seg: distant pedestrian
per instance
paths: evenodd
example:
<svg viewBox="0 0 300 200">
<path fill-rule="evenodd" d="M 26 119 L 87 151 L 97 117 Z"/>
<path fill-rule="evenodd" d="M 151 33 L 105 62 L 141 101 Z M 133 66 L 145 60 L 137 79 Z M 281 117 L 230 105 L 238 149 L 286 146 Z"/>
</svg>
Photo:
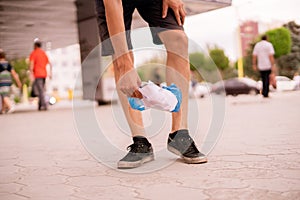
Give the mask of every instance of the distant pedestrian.
<svg viewBox="0 0 300 200">
<path fill-rule="evenodd" d="M 263 85 L 262 93 L 263 97 L 267 98 L 269 96 L 269 92 L 270 76 L 271 72 L 275 73 L 276 70 L 274 58 L 274 54 L 275 52 L 273 46 L 270 42 L 267 41 L 267 36 L 263 35 L 261 41 L 257 43 L 254 47 L 252 59 L 253 70 L 257 71 L 259 69 Z M 273 76 L 272 76 L 272 77 L 276 78 Z"/>
<path fill-rule="evenodd" d="M 45 83 L 47 76 L 47 70 L 46 68 L 49 63 L 50 68 L 50 72 L 49 76 L 51 80 L 52 74 L 52 66 L 46 54 L 41 48 L 42 44 L 41 43 L 38 39 L 35 39 L 34 44 L 34 49 L 31 54 L 30 57 L 30 67 L 31 79 L 33 82 L 33 89 L 35 93 L 38 97 L 39 99 L 38 106 L 38 110 L 47 110 L 47 105 L 45 101 L 44 88 L 45 90 Z"/>
<path fill-rule="evenodd" d="M 5 53 L 1 48 L 0 50 L 0 89 L 1 101 L 2 106 L 1 111 L 2 114 L 10 113 L 14 112 L 14 108 L 11 103 L 9 97 L 10 92 L 10 88 L 13 82 L 12 81 L 12 76 L 20 89 L 22 85 L 17 73 L 15 71 L 8 61 L 6 61 L 5 57 Z"/>
</svg>

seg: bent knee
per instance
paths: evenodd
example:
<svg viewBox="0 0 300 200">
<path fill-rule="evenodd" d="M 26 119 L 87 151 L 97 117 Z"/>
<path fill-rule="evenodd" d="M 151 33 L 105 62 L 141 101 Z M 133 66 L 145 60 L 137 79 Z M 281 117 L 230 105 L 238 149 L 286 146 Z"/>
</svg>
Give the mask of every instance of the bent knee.
<svg viewBox="0 0 300 200">
<path fill-rule="evenodd" d="M 184 31 L 179 31 L 175 30 L 177 31 L 167 31 L 171 33 L 168 33 L 164 34 L 163 38 L 163 42 L 168 52 L 174 53 L 177 54 L 187 54 L 188 48 L 188 40 L 187 36 Z"/>
</svg>

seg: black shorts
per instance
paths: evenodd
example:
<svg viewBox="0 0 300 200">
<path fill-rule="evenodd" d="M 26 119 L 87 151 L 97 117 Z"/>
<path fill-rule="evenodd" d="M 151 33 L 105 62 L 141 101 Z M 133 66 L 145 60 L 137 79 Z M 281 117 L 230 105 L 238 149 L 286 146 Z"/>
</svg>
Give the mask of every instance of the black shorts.
<svg viewBox="0 0 300 200">
<path fill-rule="evenodd" d="M 129 49 L 133 48 L 131 43 L 130 32 L 132 20 L 132 16 L 135 9 L 136 8 L 143 19 L 147 22 L 149 26 L 151 31 L 154 44 L 162 44 L 162 42 L 157 34 L 165 30 L 171 29 L 172 30 L 183 30 L 183 27 L 178 25 L 176 18 L 172 9 L 169 9 L 166 18 L 162 18 L 162 0 L 122 0 L 123 4 L 123 8 L 124 22 L 128 47 Z M 97 18 L 100 36 L 102 49 L 102 56 L 112 55 L 114 53 L 112 45 L 109 39 L 109 33 L 108 31 L 103 0 L 96 0 Z"/>
</svg>

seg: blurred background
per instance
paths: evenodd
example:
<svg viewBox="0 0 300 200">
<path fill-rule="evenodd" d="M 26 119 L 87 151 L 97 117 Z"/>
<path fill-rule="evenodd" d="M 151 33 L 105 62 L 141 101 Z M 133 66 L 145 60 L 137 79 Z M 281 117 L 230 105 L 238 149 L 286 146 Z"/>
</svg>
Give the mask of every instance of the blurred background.
<svg viewBox="0 0 300 200">
<path fill-rule="evenodd" d="M 259 41 L 262 34 L 267 34 L 275 49 L 276 64 L 278 69 L 277 78 L 277 89 L 270 87 L 272 92 L 292 91 L 299 88 L 300 52 L 300 17 L 299 12 L 300 2 L 296 0 L 194 0 L 185 0 L 185 8 L 188 15 L 184 27 L 189 38 L 199 45 L 201 49 L 190 51 L 192 81 L 190 85 L 190 98 L 196 98 L 205 97 L 212 92 L 220 93 L 218 79 L 207 79 L 198 72 L 202 70 L 208 72 L 217 67 L 225 85 L 225 92 L 229 95 L 249 94 L 254 95 L 260 93 L 262 87 L 259 74 L 252 70 L 251 57 L 254 45 Z M 95 52 L 92 63 L 83 62 L 92 51 L 99 44 L 98 29 L 96 20 L 94 0 L 89 0 L 2 0 L 0 4 L 0 48 L 4 50 L 8 59 L 19 75 L 28 95 L 31 85 L 28 75 L 28 58 L 33 46 L 33 38 L 39 38 L 43 44 L 43 48 L 47 53 L 53 66 L 53 80 L 47 80 L 47 91 L 48 97 L 55 97 L 56 101 L 65 100 L 70 100 L 74 98 L 95 100 L 100 104 L 113 101 L 114 84 L 113 71 L 110 67 L 105 72 L 103 77 L 99 82 L 99 77 L 110 63 L 110 58 L 100 56 L 100 50 Z M 135 52 L 136 56 L 136 66 L 142 79 L 147 80 L 155 80 L 159 83 L 164 82 L 164 71 L 151 63 L 164 63 L 164 55 L 156 52 L 148 53 Z M 136 12 L 134 16 L 133 28 L 141 28 L 147 26 Z M 12 96 L 16 103 L 28 102 L 26 95 L 19 97 L 17 89 L 13 89 Z M 93 88 L 97 88 L 96 96 Z"/>
</svg>

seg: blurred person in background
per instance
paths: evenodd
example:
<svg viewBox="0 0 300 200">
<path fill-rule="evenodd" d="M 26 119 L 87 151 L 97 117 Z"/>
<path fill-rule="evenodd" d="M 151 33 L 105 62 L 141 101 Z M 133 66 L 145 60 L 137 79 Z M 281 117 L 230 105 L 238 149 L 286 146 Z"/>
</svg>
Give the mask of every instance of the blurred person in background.
<svg viewBox="0 0 300 200">
<path fill-rule="evenodd" d="M 0 51 L 0 92 L 2 104 L 1 114 L 8 114 L 14 112 L 14 108 L 11 102 L 10 101 L 9 96 L 10 92 L 10 88 L 13 82 L 12 81 L 12 76 L 16 82 L 16 83 L 21 90 L 22 85 L 18 75 L 8 61 L 6 61 L 5 57 L 5 53 L 1 48 Z"/>
<path fill-rule="evenodd" d="M 253 70 L 255 71 L 259 70 L 261 77 L 263 85 L 262 94 L 264 98 L 268 98 L 269 96 L 269 92 L 270 76 L 273 70 L 273 73 L 276 73 L 275 61 L 274 56 L 275 53 L 273 45 L 269 42 L 268 43 L 267 36 L 263 35 L 261 41 L 255 44 L 253 52 L 252 59 Z M 275 75 L 271 77 L 275 77 Z M 273 79 L 272 82 L 274 81 Z"/>
<path fill-rule="evenodd" d="M 45 83 L 47 76 L 47 70 L 46 68 L 49 63 L 50 68 L 50 72 L 49 77 L 51 80 L 52 76 L 52 66 L 46 54 L 41 48 L 42 44 L 40 40 L 35 38 L 34 43 L 34 50 L 31 52 L 30 57 L 30 76 L 32 83 L 33 81 L 32 89 L 39 99 L 38 106 L 38 110 L 47 110 L 47 104 L 46 104 L 44 91 L 45 87 Z"/>
</svg>

